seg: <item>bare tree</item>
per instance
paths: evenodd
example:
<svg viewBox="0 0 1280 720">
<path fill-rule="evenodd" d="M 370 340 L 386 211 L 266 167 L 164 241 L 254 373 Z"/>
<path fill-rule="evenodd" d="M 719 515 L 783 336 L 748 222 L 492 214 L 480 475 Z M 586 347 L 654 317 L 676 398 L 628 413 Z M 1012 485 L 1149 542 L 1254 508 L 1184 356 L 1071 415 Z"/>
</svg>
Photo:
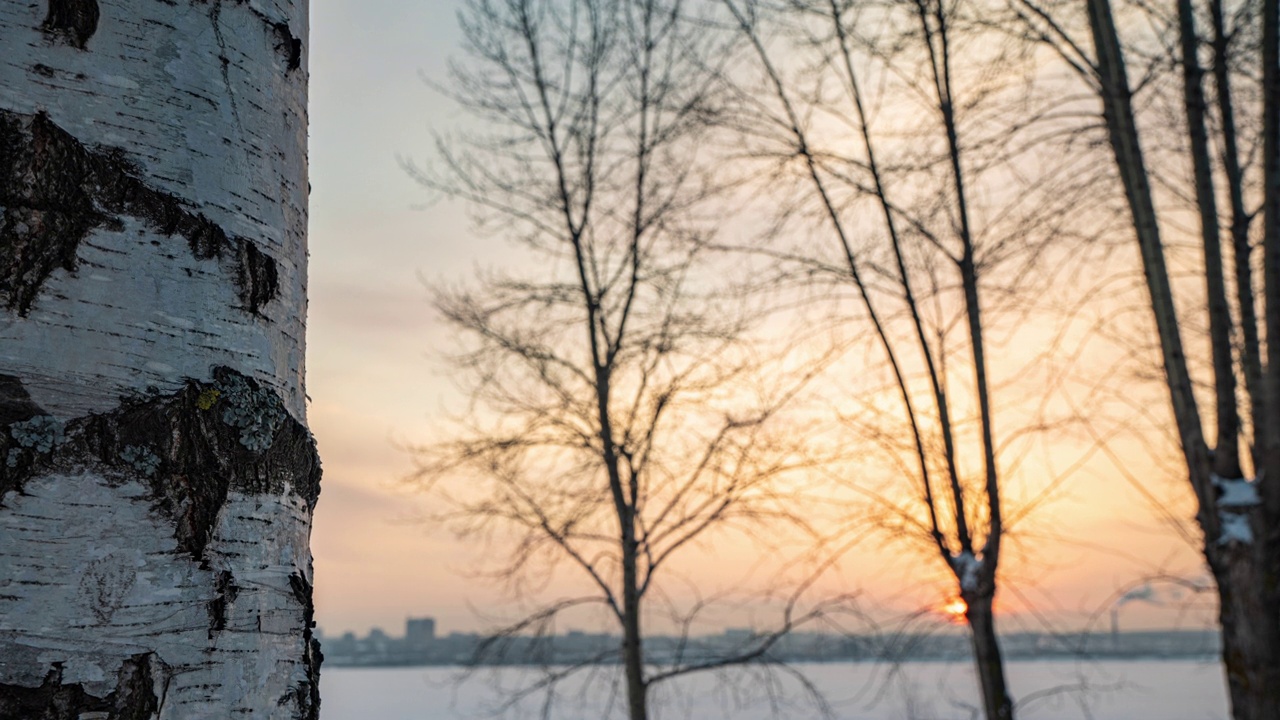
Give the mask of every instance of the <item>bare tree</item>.
<svg viewBox="0 0 1280 720">
<path fill-rule="evenodd" d="M 319 651 L 313 632 L 309 527 L 319 488 L 320 466 L 306 422 L 303 359 L 306 294 L 306 1 L 267 3 L 54 0 L 0 5 L 0 292 L 0 718 L 319 717 Z"/>
<path fill-rule="evenodd" d="M 529 273 L 486 275 L 476 286 L 438 290 L 435 305 L 468 349 L 455 357 L 471 406 L 450 439 L 422 449 L 419 477 L 447 509 L 442 513 L 463 533 L 492 533 L 509 542 L 495 572 L 519 592 L 539 590 L 562 567 L 587 587 L 581 595 L 555 597 L 503 630 L 503 635 L 543 632 L 566 613 L 596 607 L 620 633 L 620 647 L 552 672 L 521 692 L 550 691 L 567 675 L 611 661 L 620 666 L 628 718 L 647 719 L 652 688 L 681 674 L 764 660 L 779 636 L 813 615 L 797 611 L 800 594 L 790 596 L 778 628 L 725 657 L 645 653 L 645 623 L 665 612 L 687 628 L 699 605 L 681 610 L 679 593 L 665 583 L 681 555 L 712 542 L 756 543 L 758 533 L 805 532 L 809 524 L 790 479 L 814 462 L 802 449 L 803 429 L 788 423 L 788 404 L 823 365 L 819 358 L 796 375 L 781 362 L 797 356 L 752 343 L 750 331 L 761 317 L 741 284 L 725 281 L 727 269 L 708 245 L 724 216 L 725 175 L 707 152 L 721 76 L 707 67 L 724 40 L 694 21 L 698 6 L 678 0 L 471 0 L 461 15 L 468 62 L 454 65 L 447 92 L 471 114 L 476 130 L 438 141 L 438 164 L 412 173 L 433 190 L 471 203 L 480 221 L 498 229 L 530 257 Z"/>
<path fill-rule="evenodd" d="M 1091 0 L 1080 9 L 1022 0 L 1014 5 L 1025 26 L 1067 60 L 1100 100 L 1106 133 L 1139 248 L 1176 434 L 1195 499 L 1203 553 L 1217 584 L 1225 666 L 1234 718 L 1253 720 L 1280 716 L 1280 465 L 1280 88 L 1278 4 L 1272 0 L 1239 3 L 1179 1 L 1174 8 L 1138 7 L 1143 14 L 1133 22 L 1120 21 L 1110 0 Z M 1170 236 L 1182 239 L 1173 215 L 1186 204 L 1197 214 L 1202 260 L 1194 266 L 1200 288 L 1186 288 L 1169 269 Z M 1180 87 L 1182 126 L 1171 127 L 1150 117 L 1150 94 L 1166 69 L 1174 69 Z M 1183 330 L 1207 317 L 1204 336 L 1210 360 L 1204 373 L 1197 373 L 1194 359 L 1203 353 L 1183 342 Z M 1187 170 L 1153 171 L 1151 145 L 1159 156 L 1172 148 Z M 1208 405 L 1216 426 L 1210 444 L 1200 407 Z M 1261 265 L 1263 310 L 1259 319 L 1254 278 Z M 1142 71 L 1139 82 L 1130 81 L 1130 57 L 1137 55 Z M 1241 85 L 1254 87 L 1256 100 L 1239 104 Z M 1251 252 L 1259 238 L 1264 251 L 1259 264 Z M 1231 207 L 1226 221 L 1217 204 L 1224 198 Z M 1211 96 L 1204 87 L 1206 74 L 1213 79 Z M 1226 257 L 1234 260 L 1234 272 L 1227 275 Z M 1198 26 L 1212 28 L 1206 38 Z"/>
<path fill-rule="evenodd" d="M 1021 314 L 1033 306 L 1029 271 L 1051 240 L 1069 234 L 1067 218 L 1084 185 L 1060 164 L 1045 173 L 1036 167 L 1049 144 L 1035 141 L 1051 133 L 1051 100 L 1040 95 L 1025 54 L 986 27 L 983 3 L 918 1 L 887 5 L 830 0 L 775 3 L 722 0 L 749 42 L 762 72 L 762 91 L 743 94 L 748 112 L 743 134 L 756 140 L 757 153 L 773 158 L 807 188 L 807 202 L 826 229 L 838 260 L 817 263 L 853 289 L 885 359 L 902 412 L 903 451 L 896 465 L 915 482 L 921 511 L 906 518 L 952 571 L 965 609 L 987 718 L 1013 717 L 995 625 L 993 605 L 1008 514 L 1002 504 L 999 452 L 992 401 L 995 390 L 988 367 L 988 311 L 1017 297 Z M 878 217 L 883 229 L 869 238 L 854 228 L 858 215 Z M 791 38 L 784 53 L 770 45 L 778 37 Z M 820 257 L 810 248 L 796 251 L 792 259 Z M 1009 438 L 1032 428 L 1018 427 Z"/>
</svg>

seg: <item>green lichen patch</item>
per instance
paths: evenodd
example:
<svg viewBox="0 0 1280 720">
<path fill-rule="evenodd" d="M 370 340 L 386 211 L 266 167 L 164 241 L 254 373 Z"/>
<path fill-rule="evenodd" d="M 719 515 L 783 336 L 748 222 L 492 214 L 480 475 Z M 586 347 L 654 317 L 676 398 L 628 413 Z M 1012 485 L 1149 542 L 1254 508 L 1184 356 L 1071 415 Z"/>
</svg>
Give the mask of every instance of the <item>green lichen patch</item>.
<svg viewBox="0 0 1280 720">
<path fill-rule="evenodd" d="M 243 309 L 255 315 L 279 293 L 276 261 L 247 239 L 232 236 L 176 197 L 149 187 L 139 178 L 141 173 L 117 150 L 90 150 L 44 114 L 29 115 L 0 110 L 0 303 L 25 317 L 30 311 L 46 279 L 57 269 L 75 272 L 79 245 L 96 228 L 120 229 L 124 217 L 139 219 L 160 234 L 185 238 L 190 254 L 199 259 L 224 259 L 233 267 Z"/>
<path fill-rule="evenodd" d="M 198 409 L 207 411 L 215 405 L 220 397 L 221 391 L 215 388 L 210 387 L 202 390 L 196 401 L 196 405 Z"/>
<path fill-rule="evenodd" d="M 156 474 L 160 464 L 160 458 L 148 448 L 131 445 L 127 445 L 120 450 L 120 457 L 122 461 L 144 477 L 151 478 Z"/>
<path fill-rule="evenodd" d="M 231 375 L 218 383 L 219 396 L 225 397 L 221 417 L 224 423 L 240 430 L 239 442 L 251 451 L 260 452 L 271 444 L 287 413 L 275 393 L 266 388 L 253 385 L 248 379 L 238 375 Z"/>
<path fill-rule="evenodd" d="M 6 477 L 19 475 L 43 459 L 50 457 L 54 450 L 65 438 L 63 423 L 52 416 L 45 414 L 39 414 L 26 419 L 9 423 L 0 436 L 0 502 L 3 498 L 3 494 L 19 486 L 15 483 L 8 482 Z"/>
<path fill-rule="evenodd" d="M 8 436 L 7 451 L 4 457 L 5 468 L 14 469 L 33 459 L 50 455 L 56 446 L 64 440 L 64 428 L 60 421 L 49 415 L 36 415 L 26 420 L 14 422 L 8 426 Z"/>
<path fill-rule="evenodd" d="M 53 448 L 64 439 L 63 424 L 51 415 L 38 415 L 23 421 L 12 423 L 9 427 L 9 433 L 19 447 L 27 449 L 39 455 L 45 455 L 51 453 Z"/>
</svg>

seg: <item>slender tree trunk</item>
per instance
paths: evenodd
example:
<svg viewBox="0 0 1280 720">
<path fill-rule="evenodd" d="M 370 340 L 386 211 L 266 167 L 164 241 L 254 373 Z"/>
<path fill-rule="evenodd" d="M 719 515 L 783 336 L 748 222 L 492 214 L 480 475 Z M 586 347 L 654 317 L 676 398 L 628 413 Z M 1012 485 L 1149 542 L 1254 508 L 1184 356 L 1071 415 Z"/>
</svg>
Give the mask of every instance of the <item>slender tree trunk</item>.
<svg viewBox="0 0 1280 720">
<path fill-rule="evenodd" d="M 1264 164 L 1264 287 L 1268 356 L 1264 382 L 1254 384 L 1250 397 L 1256 419 L 1255 440 L 1259 474 L 1253 486 L 1259 501 L 1240 508 L 1218 507 L 1219 520 L 1247 522 L 1249 542 L 1233 542 L 1225 535 L 1206 535 L 1206 555 L 1219 588 L 1224 659 L 1234 718 L 1238 720 L 1260 720 L 1280 717 L 1280 537 L 1277 532 L 1280 516 L 1280 432 L 1280 401 L 1280 348 L 1275 340 L 1280 337 L 1280 70 L 1277 46 L 1280 29 L 1276 0 L 1263 2 Z M 1215 471 L 1222 476 L 1220 456 L 1215 458 Z M 1228 173 L 1234 176 L 1233 158 L 1228 158 Z M 1219 417 L 1227 413 L 1220 398 Z M 1234 142 L 1234 124 L 1226 128 Z M 1216 27 L 1215 34 L 1221 38 L 1226 34 Z M 1229 95 L 1223 98 L 1229 111 Z M 1247 224 L 1238 233 L 1247 234 Z M 1252 311 L 1252 296 L 1246 309 Z M 1246 364 L 1246 378 L 1252 370 Z"/>
<path fill-rule="evenodd" d="M 1185 453 L 1197 456 L 1196 466 L 1208 459 L 1182 342 L 1149 180 L 1134 118 L 1130 86 L 1109 0 L 1088 0 L 1089 19 L 1094 40 L 1104 116 L 1121 181 L 1130 207 L 1162 350 L 1162 356 L 1180 439 Z M 1205 488 L 1197 487 L 1197 495 L 1203 499 Z"/>
<path fill-rule="evenodd" d="M 647 705 L 647 685 L 645 675 L 640 616 L 640 600 L 638 590 L 637 559 L 637 549 L 633 530 L 624 536 L 623 580 L 624 584 L 623 657 L 628 699 L 630 720 L 648 720 Z"/>
<path fill-rule="evenodd" d="M 1231 321 L 1224 276 L 1220 228 L 1206 123 L 1207 104 L 1203 90 L 1203 73 L 1198 56 L 1199 42 L 1191 0 L 1178 0 L 1179 33 L 1183 71 L 1184 102 L 1193 167 L 1195 194 L 1200 217 L 1204 255 L 1211 355 L 1214 373 L 1217 429 L 1213 461 L 1214 473 L 1223 478 L 1240 478 L 1242 474 L 1239 451 L 1239 415 L 1236 403 L 1236 386 L 1231 344 Z"/>
<path fill-rule="evenodd" d="M 966 298 L 967 313 L 975 363 L 976 390 L 979 401 L 984 454 L 985 488 L 990 516 L 988 534 L 977 571 L 977 588 L 976 593 L 966 571 L 960 574 L 962 594 L 968 608 L 966 615 L 971 628 L 975 662 L 988 720 L 1012 720 L 1014 713 L 1006 682 L 992 605 L 995 592 L 1003 529 L 997 470 L 995 460 L 992 420 L 976 274 L 971 243 L 966 242 L 965 256 L 960 264 Z"/>
<path fill-rule="evenodd" d="M 620 619 L 623 633 L 622 656 L 630 720 L 647 720 L 647 688 L 641 630 L 641 598 L 638 568 L 639 550 L 636 534 L 635 510 L 638 502 L 635 486 L 624 487 L 620 462 L 616 449 L 610 416 L 611 382 L 611 368 L 597 360 L 595 369 L 596 383 L 597 418 L 600 424 L 599 438 L 603 452 L 602 456 L 619 525 L 620 554 L 622 567 L 622 606 Z M 599 348 L 608 344 L 598 341 L 593 319 L 590 328 L 593 354 L 599 357 Z M 581 276 L 589 307 L 589 320 L 594 318 L 596 305 L 592 302 L 585 274 Z"/>
<path fill-rule="evenodd" d="M 1257 440 L 1264 432 L 1265 421 L 1262 410 L 1262 365 L 1251 258 L 1252 250 L 1249 237 L 1251 218 L 1244 201 L 1245 179 L 1240 162 L 1234 104 L 1231 88 L 1229 41 L 1222 0 L 1211 0 L 1210 7 L 1214 30 L 1213 45 L 1214 57 L 1213 70 L 1221 129 L 1223 165 L 1231 209 L 1231 230 L 1236 286 L 1236 298 L 1241 335 L 1240 356 L 1246 394 L 1250 400 L 1250 414 L 1255 445 L 1251 450 L 1254 467 L 1258 467 Z"/>
<path fill-rule="evenodd" d="M 970 626 L 974 660 L 984 704 L 985 717 L 991 720 L 1008 720 L 1013 718 L 1013 703 L 1008 694 L 1002 657 L 995 629 L 993 606 L 993 595 L 989 593 L 972 592 L 963 594 L 963 598 L 967 604 L 966 618 Z"/>
<path fill-rule="evenodd" d="M 979 406 L 984 475 L 984 488 L 989 514 L 989 525 L 980 563 L 975 568 L 964 566 L 958 577 L 967 607 L 966 615 L 971 629 L 976 667 L 988 720 L 1013 720 L 1014 711 L 1007 687 L 992 608 L 1003 532 L 1001 502 L 995 453 L 994 435 L 979 292 L 976 247 L 970 221 L 968 200 L 951 77 L 951 60 L 947 10 L 940 0 L 933 8 L 939 45 L 936 52 L 921 1 L 920 6 L 924 32 L 933 60 L 933 72 L 939 100 L 939 111 L 945 127 L 959 220 L 959 233 L 963 248 L 958 267 L 965 298 L 966 315 L 974 362 L 975 392 Z M 963 505 L 957 502 L 956 517 L 961 520 L 964 512 Z M 970 574 L 977 574 L 976 591 Z"/>
<path fill-rule="evenodd" d="M 306 273 L 306 0 L 156 2 L 152 0 L 45 0 L 0 4 L 0 487 L 0 718 L 318 718 L 319 647 L 313 640 L 309 530 L 319 487 L 319 463 L 305 420 L 303 361 Z"/>
<path fill-rule="evenodd" d="M 1280 0 L 1264 0 L 1262 4 L 1263 126 L 1263 231 L 1265 322 L 1267 344 L 1263 407 L 1267 426 L 1260 442 L 1265 480 L 1275 490 L 1268 499 L 1271 512 L 1280 514 Z"/>
</svg>

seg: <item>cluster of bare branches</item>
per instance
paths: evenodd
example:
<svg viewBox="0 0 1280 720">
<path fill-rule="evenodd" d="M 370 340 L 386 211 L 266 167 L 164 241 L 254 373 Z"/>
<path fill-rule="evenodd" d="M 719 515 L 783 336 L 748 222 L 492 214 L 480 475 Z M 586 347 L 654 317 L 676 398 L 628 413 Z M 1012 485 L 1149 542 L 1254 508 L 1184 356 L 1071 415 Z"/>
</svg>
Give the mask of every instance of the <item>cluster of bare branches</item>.
<svg viewBox="0 0 1280 720">
<path fill-rule="evenodd" d="M 1058 477 L 1033 479 L 1051 489 L 1110 441 L 1089 426 L 1090 402 L 1106 380 L 1085 380 L 1084 402 L 1038 368 L 1047 359 L 1080 376 L 1106 376 L 1037 325 L 1064 287 L 1084 304 L 1108 298 L 1115 249 L 1136 234 L 1163 381 L 1199 511 L 1204 554 L 1217 579 L 1234 713 L 1252 720 L 1280 715 L 1280 342 L 1280 261 L 1280 97 L 1275 0 L 1180 0 L 1172 10 L 1136 1 L 1117 16 L 1108 0 L 902 0 L 469 0 L 461 17 L 466 53 L 441 89 L 474 119 L 468 132 L 438 136 L 436 162 L 408 170 L 433 191 L 469 202 L 482 226 L 510 238 L 532 272 L 495 273 L 436 292 L 436 306 L 464 347 L 452 359 L 471 402 L 446 440 L 422 448 L 419 475 L 455 529 L 503 544 L 494 574 L 522 597 L 552 597 L 498 634 L 546 633 L 565 615 L 595 606 L 620 631 L 620 648 L 572 667 L 555 667 L 516 695 L 552 691 L 565 678 L 615 660 L 629 718 L 647 718 L 651 688 L 681 674 L 768 661 L 777 638 L 842 606 L 848 598 L 807 599 L 817 577 L 837 564 L 870 521 L 828 522 L 842 490 L 874 499 L 896 533 L 943 561 L 964 601 L 986 718 L 1013 718 L 1015 705 L 1004 677 L 994 607 L 1010 531 L 1047 497 L 1011 509 L 1008 486 L 1026 481 L 1025 448 L 1081 426 L 1087 450 Z M 645 655 L 643 625 L 659 615 L 688 634 L 701 603 L 684 608 L 664 583 L 683 556 L 730 542 L 774 549 L 782 536 L 808 538 L 812 571 L 787 594 L 777 628 L 729 656 L 657 665 Z M 907 500 L 868 486 L 872 454 L 899 477 Z M 783 314 L 817 299 L 826 302 L 822 326 L 778 332 L 804 314 Z M 550 586 L 566 567 L 585 591 L 567 596 Z M 1217 425 L 1214 446 L 1205 440 L 1198 408 L 1208 401 Z M 1189 327 L 1204 331 L 1206 353 L 1188 352 L 1180 335 Z M 809 403 L 816 380 L 851 394 Z M 1165 238 L 1196 237 L 1195 258 Z M 866 352 L 857 368 L 842 353 L 852 346 Z M 1193 272 L 1170 273 L 1167 252 Z M 1042 343 L 1041 352 L 1019 352 L 1018 343 Z"/>
<path fill-rule="evenodd" d="M 1029 279 L 1052 245 L 1081 235 L 1070 219 L 1087 186 L 1079 163 L 1041 163 L 1051 144 L 1059 151 L 1073 136 L 1051 142 L 1048 138 L 1061 130 L 1060 100 L 1043 94 L 1027 46 L 990 27 L 982 4 L 935 2 L 873 4 L 834 0 L 774 4 L 749 0 L 722 0 L 752 50 L 764 92 L 744 95 L 743 134 L 756 139 L 755 158 L 773 161 L 776 173 L 793 173 L 824 232 L 807 241 L 835 247 L 843 282 L 851 286 L 887 363 L 900 419 L 889 427 L 900 439 L 894 462 L 918 489 L 917 527 L 952 572 L 966 609 L 987 718 L 1012 718 L 1013 703 L 1006 686 L 992 608 L 1005 528 L 993 400 L 996 390 L 989 374 L 987 311 L 1006 312 L 1010 297 L 1028 309 Z M 808 245 L 793 250 L 791 259 L 809 264 L 822 254 Z M 878 231 L 864 230 L 868 216 L 880 219 Z"/>
<path fill-rule="evenodd" d="M 422 449 L 419 477 L 445 503 L 445 517 L 463 533 L 498 533 L 507 544 L 495 574 L 518 591 L 544 589 L 557 568 L 569 567 L 587 589 L 580 596 L 558 596 L 498 635 L 542 631 L 563 614 L 585 606 L 600 606 L 623 640 L 613 657 L 622 669 L 629 718 L 646 718 L 650 688 L 679 675 L 761 660 L 778 637 L 821 614 L 821 609 L 800 610 L 801 592 L 787 601 L 778 628 L 730 657 L 683 659 L 656 664 L 645 656 L 642 623 L 662 612 L 689 621 L 662 585 L 679 554 L 714 541 L 750 543 L 784 526 L 804 535 L 814 532 L 793 478 L 817 462 L 788 414 L 793 401 L 825 364 L 824 353 L 800 359 L 793 348 L 762 345 L 749 331 L 768 315 L 749 289 L 756 284 L 711 261 L 719 214 L 707 208 L 734 188 L 708 151 L 723 101 L 722 74 L 705 62 L 719 53 L 725 38 L 707 33 L 681 0 L 476 0 L 462 16 L 469 61 L 455 65 L 448 92 L 479 121 L 470 134 L 439 139 L 437 166 L 412 172 L 429 187 L 473 203 L 539 264 L 531 275 L 487 275 L 476 285 L 438 290 L 435 303 L 444 320 L 461 332 L 463 348 L 453 359 L 465 373 L 471 405 L 451 439 Z M 552 669 L 528 691 L 545 691 L 579 668 Z"/>
<path fill-rule="evenodd" d="M 1280 484 L 1280 5 L 1272 0 L 1238 2 L 1180 0 L 1171 7 L 1114 5 L 1108 0 L 1092 0 L 1079 9 L 1022 0 L 1015 7 L 1025 27 L 1064 58 L 1098 100 L 1118 182 L 1129 210 L 1130 232 L 1137 241 L 1171 415 L 1164 425 L 1173 429 L 1196 503 L 1202 553 L 1216 581 L 1229 693 L 1235 718 L 1266 718 L 1280 714 Z M 1182 243 L 1200 250 L 1181 279 L 1176 271 Z M 1187 329 L 1208 342 L 1188 344 L 1183 339 Z M 1215 427 L 1207 432 L 1201 410 L 1208 407 Z"/>
</svg>

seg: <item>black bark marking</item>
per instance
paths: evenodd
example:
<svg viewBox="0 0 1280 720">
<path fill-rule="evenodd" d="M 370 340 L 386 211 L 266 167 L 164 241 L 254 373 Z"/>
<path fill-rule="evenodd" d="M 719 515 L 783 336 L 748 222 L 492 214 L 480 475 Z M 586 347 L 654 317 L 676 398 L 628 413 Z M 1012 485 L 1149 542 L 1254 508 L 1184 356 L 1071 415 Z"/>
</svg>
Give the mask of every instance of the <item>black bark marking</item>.
<svg viewBox="0 0 1280 720">
<path fill-rule="evenodd" d="M 318 720 L 321 701 L 319 690 L 320 669 L 323 661 L 323 656 L 319 642 L 311 630 L 317 626 L 314 617 L 313 587 L 299 571 L 289 575 L 291 591 L 302 608 L 303 614 L 304 640 L 303 662 L 306 672 L 307 679 L 295 686 L 280 701 L 281 705 L 292 703 L 295 707 L 295 720 Z"/>
<path fill-rule="evenodd" d="M 300 68 L 302 47 L 302 41 L 298 38 L 293 36 L 287 22 L 279 22 L 272 25 L 278 39 L 276 49 L 286 57 L 286 71 L 291 72 Z"/>
<path fill-rule="evenodd" d="M 5 208 L 0 220 L 0 298 L 23 315 L 28 312 L 41 284 L 55 268 L 74 270 L 78 245 L 91 229 L 107 220 L 96 209 L 82 182 L 89 163 L 87 152 L 58 129 L 42 115 L 25 117 L 0 110 L 0 207 Z"/>
<path fill-rule="evenodd" d="M 168 670 L 156 656 L 148 653 L 133 656 L 122 664 L 118 677 L 117 687 L 110 697 L 114 705 L 115 713 L 110 717 L 122 720 L 150 720 L 158 713 L 160 702 L 155 693 L 155 680 L 152 664 L 159 664 L 163 675 L 168 676 Z"/>
<path fill-rule="evenodd" d="M 122 664 L 118 674 L 116 688 L 103 698 L 88 693 L 80 683 L 64 684 L 62 662 L 53 663 L 42 684 L 34 688 L 0 682 L 0 720 L 76 720 L 87 713 L 104 713 L 112 720 L 147 720 L 154 717 L 159 708 L 159 700 L 156 696 L 152 663 L 158 661 L 152 653 L 144 653 L 127 658 Z"/>
<path fill-rule="evenodd" d="M 0 507 L 3 507 L 3 497 L 11 491 L 20 491 L 22 482 L 30 467 L 30 459 L 20 444 L 10 433 L 10 426 L 38 416 L 48 415 L 46 411 L 33 401 L 19 378 L 10 375 L 0 374 Z M 14 459 L 10 461 L 11 454 Z"/>
<path fill-rule="evenodd" d="M 215 580 L 215 597 L 209 604 L 209 610 L 210 621 L 208 637 L 212 639 L 216 633 L 226 629 L 227 625 L 227 610 L 238 595 L 240 589 L 234 582 L 234 577 L 230 571 L 224 570 L 217 573 Z"/>
<path fill-rule="evenodd" d="M 235 121 L 235 126 L 243 132 L 244 128 L 240 116 L 236 93 L 233 87 L 230 76 L 230 60 L 227 55 L 227 43 L 221 28 L 221 23 L 220 19 L 223 0 L 213 0 L 210 4 L 209 15 L 216 43 L 219 49 L 217 59 L 220 65 L 221 74 L 232 114 Z"/>
<path fill-rule="evenodd" d="M 85 49 L 87 42 L 97 30 L 100 16 L 97 0 L 49 0 L 47 15 L 41 27 L 48 37 L 68 44 L 79 49 Z"/>
<path fill-rule="evenodd" d="M 15 422 L 20 422 L 39 415 L 46 415 L 46 411 L 33 401 L 19 377 L 0 373 L 0 426 L 7 426 Z"/>
<path fill-rule="evenodd" d="M 259 250 L 254 244 L 245 242 L 240 246 L 239 269 L 239 282 L 242 289 L 242 299 L 251 313 L 258 313 L 261 307 L 278 295 L 278 273 L 276 264 L 272 258 Z"/>
<path fill-rule="evenodd" d="M 303 425 L 285 412 L 279 396 L 259 385 L 255 380 L 221 366 L 213 371 L 215 385 L 190 380 L 176 393 L 125 400 L 118 409 L 66 422 L 65 440 L 48 455 L 24 454 L 22 462 L 12 467 L 0 461 L 0 488 L 19 491 L 29 478 L 52 469 L 97 468 L 110 478 L 131 479 L 149 483 L 156 509 L 174 522 L 178 546 L 204 565 L 204 552 L 230 490 L 252 495 L 297 493 L 313 510 L 320 491 L 321 468 L 313 437 Z M 249 427 L 268 433 L 254 449 L 245 444 L 246 426 L 227 421 L 256 413 L 280 417 L 279 424 L 266 423 Z M 216 390 L 216 385 L 242 384 L 271 407 L 242 408 Z M 127 459 L 125 448 L 143 448 L 159 460 L 154 467 L 141 468 Z M 14 444 L 7 427 L 0 426 L 0 452 Z"/>
<path fill-rule="evenodd" d="M 279 293 L 276 261 L 247 239 L 231 236 L 204 215 L 194 211 L 176 197 L 148 187 L 139 177 L 140 171 L 118 150 L 90 150 L 43 114 L 27 115 L 0 110 L 0 243 L 0 302 L 20 315 L 27 316 L 48 276 L 57 268 L 75 272 L 78 247 L 94 228 L 121 229 L 121 217 L 137 218 L 162 235 L 184 237 L 192 255 L 200 260 L 224 259 L 237 265 L 236 278 L 244 311 L 256 314 Z"/>
<path fill-rule="evenodd" d="M 87 693 L 81 684 L 62 684 L 63 663 L 53 663 L 42 684 L 35 688 L 0 683 L 0 720 L 25 720 L 29 718 L 39 718 L 43 720 L 77 720 L 81 713 L 110 711 L 107 698 L 100 698 Z"/>
</svg>

